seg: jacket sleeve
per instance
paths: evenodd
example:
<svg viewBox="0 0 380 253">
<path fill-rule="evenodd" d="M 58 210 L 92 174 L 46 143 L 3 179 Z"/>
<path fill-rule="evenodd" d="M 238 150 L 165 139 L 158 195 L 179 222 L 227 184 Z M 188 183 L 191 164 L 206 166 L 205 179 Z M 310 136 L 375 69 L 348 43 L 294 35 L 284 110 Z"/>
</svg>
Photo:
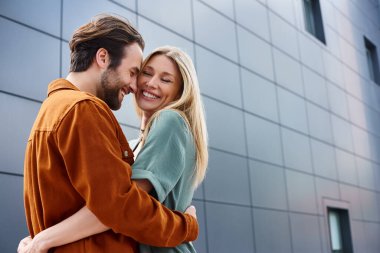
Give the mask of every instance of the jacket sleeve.
<svg viewBox="0 0 380 253">
<path fill-rule="evenodd" d="M 104 224 L 109 227 L 115 232 L 130 237 L 139 242 L 159 247 L 172 247 L 187 241 L 194 241 L 198 234 L 198 225 L 196 219 L 189 215 L 169 210 L 144 191 L 140 190 L 135 183 L 131 181 L 131 167 L 122 160 L 123 153 L 116 135 L 115 121 L 110 112 L 89 99 L 78 103 L 69 111 L 59 124 L 56 135 L 58 148 L 64 160 L 68 175 L 74 187 L 84 200 L 87 206 L 98 218 Z"/>
</svg>

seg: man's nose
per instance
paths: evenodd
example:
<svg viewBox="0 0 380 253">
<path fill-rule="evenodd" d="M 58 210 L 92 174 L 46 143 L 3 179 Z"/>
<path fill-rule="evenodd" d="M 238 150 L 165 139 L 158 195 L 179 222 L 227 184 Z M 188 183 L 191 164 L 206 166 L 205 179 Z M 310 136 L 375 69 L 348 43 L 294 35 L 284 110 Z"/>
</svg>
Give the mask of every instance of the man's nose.
<svg viewBox="0 0 380 253">
<path fill-rule="evenodd" d="M 137 92 L 137 88 L 136 79 L 135 77 L 131 82 L 129 86 L 129 89 L 131 93 L 135 93 Z"/>
</svg>

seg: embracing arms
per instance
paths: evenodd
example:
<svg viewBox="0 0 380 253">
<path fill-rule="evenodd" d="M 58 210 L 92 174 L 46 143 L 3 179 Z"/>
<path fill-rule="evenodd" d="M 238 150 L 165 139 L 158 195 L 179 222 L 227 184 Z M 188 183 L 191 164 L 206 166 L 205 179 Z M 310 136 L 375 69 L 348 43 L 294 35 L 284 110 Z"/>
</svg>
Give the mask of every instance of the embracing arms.
<svg viewBox="0 0 380 253">
<path fill-rule="evenodd" d="M 29 237 L 24 238 L 20 243 L 18 247 L 18 253 L 46 253 L 51 248 L 60 246 L 66 244 L 109 230 L 110 228 L 104 225 L 87 207 L 84 207 L 68 218 L 55 225 L 44 230 L 39 233 L 32 239 Z M 151 183 L 147 180 L 135 180 L 141 189 L 148 192 L 152 189 Z M 191 206 L 184 212 L 196 218 L 196 212 L 195 207 Z"/>
</svg>

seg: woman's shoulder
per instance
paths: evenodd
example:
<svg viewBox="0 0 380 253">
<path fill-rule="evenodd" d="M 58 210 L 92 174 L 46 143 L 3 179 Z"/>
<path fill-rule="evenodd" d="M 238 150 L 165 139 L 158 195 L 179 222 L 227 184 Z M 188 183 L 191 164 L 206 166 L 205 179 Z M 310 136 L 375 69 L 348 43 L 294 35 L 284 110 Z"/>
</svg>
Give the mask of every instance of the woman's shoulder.
<svg viewBox="0 0 380 253">
<path fill-rule="evenodd" d="M 167 124 L 171 126 L 169 127 L 184 127 L 188 128 L 188 125 L 186 117 L 182 112 L 176 110 L 170 109 L 167 109 L 163 110 L 158 114 L 156 119 L 155 120 L 156 125 L 158 123 Z"/>
</svg>

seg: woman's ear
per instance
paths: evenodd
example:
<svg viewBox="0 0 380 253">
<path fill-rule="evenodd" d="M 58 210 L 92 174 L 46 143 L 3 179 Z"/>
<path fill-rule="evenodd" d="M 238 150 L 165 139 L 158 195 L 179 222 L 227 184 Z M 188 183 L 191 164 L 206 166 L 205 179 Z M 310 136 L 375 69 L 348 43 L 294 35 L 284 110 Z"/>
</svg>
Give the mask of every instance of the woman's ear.
<svg viewBox="0 0 380 253">
<path fill-rule="evenodd" d="M 107 69 L 110 62 L 110 59 L 108 51 L 104 48 L 99 48 L 96 53 L 95 58 L 95 60 L 100 69 Z"/>
</svg>

